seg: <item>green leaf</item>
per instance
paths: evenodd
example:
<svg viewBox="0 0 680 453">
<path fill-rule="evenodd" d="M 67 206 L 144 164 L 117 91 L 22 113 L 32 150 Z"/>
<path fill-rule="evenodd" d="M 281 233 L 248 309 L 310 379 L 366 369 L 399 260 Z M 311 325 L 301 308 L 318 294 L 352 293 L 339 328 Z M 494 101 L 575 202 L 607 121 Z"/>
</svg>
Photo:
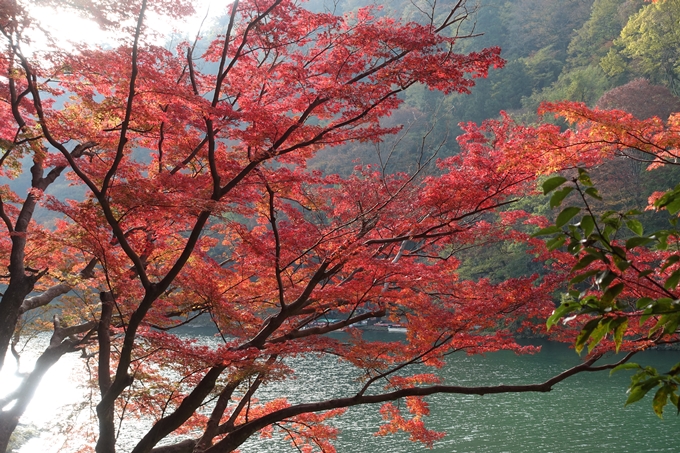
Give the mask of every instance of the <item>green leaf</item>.
<svg viewBox="0 0 680 453">
<path fill-rule="evenodd" d="M 653 334 L 662 328 L 666 323 L 668 319 L 668 315 L 663 315 L 659 317 L 657 322 L 653 328 L 648 332 L 648 338 L 651 338 Z"/>
<path fill-rule="evenodd" d="M 567 179 L 561 176 L 556 176 L 551 178 L 550 178 L 543 182 L 542 187 L 545 195 L 549 193 L 567 181 Z"/>
<path fill-rule="evenodd" d="M 663 407 L 667 404 L 669 395 L 673 393 L 673 388 L 668 385 L 662 385 L 660 389 L 656 393 L 653 399 L 652 406 L 654 411 L 659 418 L 663 418 Z"/>
<path fill-rule="evenodd" d="M 654 377 L 646 380 L 638 384 L 633 385 L 630 390 L 628 398 L 625 404 L 626 406 L 633 403 L 638 401 L 643 398 L 646 394 L 660 382 L 660 377 Z"/>
<path fill-rule="evenodd" d="M 626 258 L 626 252 L 623 248 L 613 245 L 612 244 L 611 249 L 614 254 L 620 258 L 625 260 Z"/>
<path fill-rule="evenodd" d="M 590 247 L 586 247 L 585 250 L 588 254 L 594 255 L 598 257 L 599 259 L 608 264 L 609 264 L 609 260 L 606 255 L 606 254 L 599 250 L 595 248 Z"/>
<path fill-rule="evenodd" d="M 575 216 L 580 212 L 580 208 L 576 207 L 568 207 L 563 210 L 560 213 L 557 217 L 555 224 L 557 227 L 561 227 L 565 225 Z"/>
<path fill-rule="evenodd" d="M 664 334 L 669 335 L 675 333 L 675 332 L 680 324 L 680 312 L 678 313 L 673 313 L 666 316 L 666 321 L 664 324 Z"/>
<path fill-rule="evenodd" d="M 679 372 L 680 374 L 680 363 L 676 363 L 671 369 L 668 374 L 672 376 L 676 376 Z"/>
<path fill-rule="evenodd" d="M 592 294 L 586 296 L 585 294 L 589 291 L 586 288 L 580 295 L 579 299 L 580 303 L 583 308 L 582 312 L 599 312 L 599 299 L 596 295 Z"/>
<path fill-rule="evenodd" d="M 638 274 L 638 278 L 642 278 L 654 273 L 656 271 L 652 269 L 648 269 L 648 270 L 643 271 Z"/>
<path fill-rule="evenodd" d="M 623 290 L 625 287 L 625 283 L 620 283 L 608 288 L 604 293 L 601 298 L 601 303 L 605 306 L 610 305 L 611 301 L 615 299 Z"/>
<path fill-rule="evenodd" d="M 643 315 L 640 318 L 640 325 L 642 325 L 653 315 L 667 313 L 672 310 L 673 299 L 664 297 L 651 302 L 647 307 L 644 307 Z M 662 326 L 665 321 L 662 317 L 656 325 L 652 328 L 648 334 L 649 337 L 652 333 L 658 330 Z"/>
<path fill-rule="evenodd" d="M 596 328 L 600 322 L 601 318 L 597 318 L 590 321 L 583 327 L 581 331 L 577 337 L 575 344 L 575 349 L 578 354 L 580 354 L 590 336 Z"/>
<path fill-rule="evenodd" d="M 614 340 L 616 348 L 616 352 L 618 353 L 628 326 L 628 318 L 624 317 L 620 317 L 611 322 L 610 329 L 614 329 Z"/>
<path fill-rule="evenodd" d="M 578 179 L 583 185 L 588 186 L 593 186 L 593 184 L 589 175 L 584 169 L 580 168 L 578 169 L 579 175 Z"/>
<path fill-rule="evenodd" d="M 680 195 L 680 194 L 676 194 L 675 198 L 674 198 L 665 206 L 668 212 L 672 215 L 673 215 L 677 214 L 680 210 L 680 196 L 677 196 L 678 195 Z"/>
<path fill-rule="evenodd" d="M 679 396 L 675 393 L 671 393 L 670 398 L 671 401 L 674 406 L 678 408 L 678 414 L 680 414 L 680 400 Z"/>
<path fill-rule="evenodd" d="M 598 270 L 592 270 L 585 272 L 576 276 L 570 280 L 570 284 L 575 284 L 579 283 L 596 274 L 600 271 Z"/>
<path fill-rule="evenodd" d="M 669 290 L 675 289 L 680 281 L 680 269 L 678 269 L 671 274 L 665 282 L 663 287 Z"/>
<path fill-rule="evenodd" d="M 572 239 L 569 244 L 567 248 L 567 251 L 571 254 L 575 256 L 576 256 L 581 252 L 582 248 L 581 242 L 577 240 L 573 239 Z"/>
<path fill-rule="evenodd" d="M 617 211 L 611 210 L 607 210 L 600 216 L 600 220 L 604 222 L 613 219 L 617 218 L 619 213 Z"/>
<path fill-rule="evenodd" d="M 586 215 L 581 219 L 580 226 L 584 232 L 584 234 L 586 237 L 590 236 L 593 231 L 595 226 L 595 222 L 593 217 L 589 215 Z"/>
<path fill-rule="evenodd" d="M 646 308 L 655 301 L 652 298 L 648 297 L 640 297 L 636 302 L 636 309 L 640 309 Z"/>
<path fill-rule="evenodd" d="M 573 266 L 571 270 L 572 272 L 580 270 L 585 268 L 593 262 L 599 259 L 599 257 L 595 255 L 589 254 L 583 257 L 577 264 Z"/>
<path fill-rule="evenodd" d="M 679 194 L 680 188 L 680 184 L 674 188 L 674 189 L 670 190 L 665 193 L 654 202 L 654 206 L 659 208 L 664 207 L 677 200 Z"/>
<path fill-rule="evenodd" d="M 570 236 L 572 236 L 574 240 L 580 241 L 582 240 L 582 236 L 581 231 L 577 226 L 577 224 L 568 224 L 570 225 L 566 225 L 566 226 L 569 231 Z"/>
<path fill-rule="evenodd" d="M 608 287 L 611 282 L 616 278 L 616 274 L 608 270 L 604 270 L 596 279 L 596 284 L 601 287 L 602 291 L 603 290 Z"/>
<path fill-rule="evenodd" d="M 592 332 L 589 339 L 588 350 L 589 354 L 597 346 L 610 330 L 610 323 L 612 322 L 612 318 L 602 318 L 596 327 Z"/>
<path fill-rule="evenodd" d="M 605 227 L 602 232 L 602 235 L 605 240 L 605 242 L 609 242 L 612 235 L 616 234 L 617 233 L 619 226 L 615 224 L 617 223 L 615 222 L 610 222 L 606 224 L 605 223 Z"/>
<path fill-rule="evenodd" d="M 567 239 L 567 235 L 560 235 L 546 242 L 546 246 L 550 251 L 555 250 L 563 246 Z"/>
<path fill-rule="evenodd" d="M 602 198 L 599 194 L 598 190 L 597 189 L 593 187 L 589 187 L 584 191 L 585 193 L 586 194 L 598 200 L 602 200 Z"/>
<path fill-rule="evenodd" d="M 623 370 L 638 369 L 642 369 L 642 368 L 639 364 L 635 363 L 626 363 L 619 365 L 614 368 L 610 371 L 610 376 L 616 372 Z"/>
<path fill-rule="evenodd" d="M 666 269 L 672 265 L 680 261 L 680 255 L 671 255 L 665 262 L 661 268 L 662 271 Z"/>
<path fill-rule="evenodd" d="M 550 207 L 553 208 L 560 206 L 565 197 L 575 189 L 569 186 L 557 191 L 551 196 L 550 203 Z"/>
<path fill-rule="evenodd" d="M 662 314 L 670 312 L 674 309 L 673 305 L 674 299 L 667 297 L 664 297 L 657 299 L 653 306 L 653 314 Z"/>
<path fill-rule="evenodd" d="M 549 329 L 560 321 L 559 320 L 567 314 L 576 310 L 581 306 L 578 303 L 573 301 L 565 302 L 555 309 L 552 315 L 548 318 L 546 322 L 546 326 L 547 330 L 551 330 Z"/>
<path fill-rule="evenodd" d="M 622 272 L 623 272 L 630 267 L 631 263 L 625 259 L 621 259 L 615 256 L 614 258 L 614 262 L 617 268 Z"/>
<path fill-rule="evenodd" d="M 626 249 L 630 250 L 636 247 L 648 244 L 648 243 L 652 242 L 652 238 L 642 237 L 636 237 L 638 236 L 630 238 L 626 241 L 625 245 Z"/>
<path fill-rule="evenodd" d="M 643 234 L 643 226 L 641 222 L 635 219 L 632 219 L 626 222 L 626 226 L 634 233 L 638 236 L 642 236 Z"/>
<path fill-rule="evenodd" d="M 560 227 L 556 226 L 553 225 L 539 230 L 531 235 L 533 236 L 531 237 L 536 237 L 541 236 L 548 235 L 560 232 L 562 231 Z"/>
<path fill-rule="evenodd" d="M 665 234 L 657 233 L 657 238 L 658 242 L 656 246 L 657 251 L 658 250 L 666 250 L 668 247 L 668 234 Z"/>
</svg>

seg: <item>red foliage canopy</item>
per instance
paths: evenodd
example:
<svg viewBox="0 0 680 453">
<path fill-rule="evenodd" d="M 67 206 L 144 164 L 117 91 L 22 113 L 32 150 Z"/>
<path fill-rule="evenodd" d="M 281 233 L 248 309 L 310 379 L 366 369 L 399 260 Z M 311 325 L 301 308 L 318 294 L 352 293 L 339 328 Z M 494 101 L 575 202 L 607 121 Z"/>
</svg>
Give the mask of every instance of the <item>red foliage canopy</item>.
<svg viewBox="0 0 680 453">
<path fill-rule="evenodd" d="M 22 158 L 31 158 L 31 189 L 26 196 L 13 193 L 7 184 L 0 189 L 0 216 L 8 233 L 0 239 L 1 257 L 10 270 L 0 305 L 0 360 L 4 357 L 24 312 L 45 307 L 61 295 L 62 316 L 54 318 L 52 342 L 33 373 L 3 407 L 14 401 L 13 409 L 0 413 L 0 450 L 4 447 L 41 375 L 64 353 L 90 346 L 98 352 L 98 452 L 115 452 L 114 407 L 123 403 L 128 414 L 152 417 L 157 421 L 132 451 L 148 452 L 175 430 L 192 431 L 194 438 L 181 444 L 185 451 L 232 451 L 256 432 L 267 432 L 273 424 L 294 427 L 294 442 L 320 445 L 326 452 L 335 433 L 322 422 L 345 407 L 408 398 L 409 420 L 394 405 L 383 408 L 387 424 L 380 432 L 404 430 L 428 445 L 439 436 L 424 429 L 420 418 L 428 412 L 422 397 L 437 392 L 482 394 L 515 391 L 548 391 L 554 383 L 592 365 L 592 360 L 541 385 L 466 387 L 434 383 L 432 375 L 395 376 L 414 364 L 441 366 L 445 355 L 457 351 L 476 353 L 505 349 L 530 351 L 516 344 L 511 333 L 549 315 L 554 306 L 549 296 L 558 279 L 527 277 L 493 285 L 487 280 L 459 281 L 456 251 L 490 241 L 531 239 L 511 227 L 527 219 L 526 213 L 494 212 L 530 190 L 535 177 L 589 159 L 596 161 L 605 153 L 546 153 L 545 143 L 557 146 L 573 137 L 549 125 L 533 130 L 505 120 L 467 127 L 461 155 L 440 161 L 437 172 L 387 175 L 381 168 L 358 168 L 347 178 L 308 171 L 305 163 L 318 149 L 351 141 L 377 141 L 399 129 L 382 127 L 379 121 L 400 106 L 399 94 L 416 83 L 444 92 L 467 92 L 489 68 L 503 66 L 497 47 L 465 55 L 454 52 L 458 36 L 449 32 L 466 16 L 463 1 L 418 23 L 403 23 L 366 8 L 344 16 L 309 12 L 292 0 L 236 0 L 227 11 L 226 29 L 200 51 L 196 44 L 182 43 L 173 51 L 146 43 L 144 17 L 150 9 L 180 17 L 190 11 L 189 3 L 161 0 L 85 1 L 74 4 L 106 26 L 125 29 L 135 17 L 129 40 L 112 49 L 82 48 L 70 54 L 53 48 L 34 58 L 23 51 L 36 30 L 18 2 L 0 1 L 0 26 L 6 46 L 0 64 L 2 175 L 11 177 L 22 171 Z M 286 400 L 256 401 L 260 386 L 295 375 L 283 359 L 302 354 L 329 354 L 355 366 L 366 377 L 353 394 L 341 398 L 295 404 Z M 221 335 L 221 345 L 213 350 L 179 339 L 171 330 L 200 314 L 208 314 Z M 369 343 L 354 326 L 381 317 L 408 327 L 407 342 Z M 43 192 L 68 168 L 67 179 L 88 189 L 84 199 L 70 200 L 67 194 L 47 195 Z M 62 215 L 50 229 L 31 221 L 39 203 Z M 341 341 L 324 334 L 348 328 L 349 337 Z M 209 413 L 196 410 L 214 396 Z M 62 296 L 75 289 L 79 298 Z"/>
</svg>

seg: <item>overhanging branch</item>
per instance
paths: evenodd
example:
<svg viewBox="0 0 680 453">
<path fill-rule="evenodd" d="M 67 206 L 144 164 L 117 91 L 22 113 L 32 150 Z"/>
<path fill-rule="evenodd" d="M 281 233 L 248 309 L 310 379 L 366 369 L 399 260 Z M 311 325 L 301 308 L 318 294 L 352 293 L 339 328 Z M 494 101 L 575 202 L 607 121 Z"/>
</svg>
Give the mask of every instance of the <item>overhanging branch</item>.
<svg viewBox="0 0 680 453">
<path fill-rule="evenodd" d="M 318 412 L 367 404 L 383 403 L 411 396 L 425 396 L 437 394 L 487 395 L 492 394 L 538 392 L 550 392 L 555 385 L 574 375 L 584 372 L 593 372 L 611 369 L 629 360 L 638 351 L 633 351 L 615 363 L 598 366 L 593 366 L 603 355 L 596 355 L 578 365 L 564 371 L 541 383 L 521 385 L 475 386 L 471 387 L 440 385 L 421 387 L 411 387 L 385 393 L 368 395 L 356 395 L 352 397 L 334 399 L 315 403 L 309 403 L 292 406 L 273 412 L 262 417 L 240 426 L 226 437 L 209 449 L 205 453 L 229 452 L 238 447 L 256 432 L 270 425 L 305 413 Z"/>
</svg>

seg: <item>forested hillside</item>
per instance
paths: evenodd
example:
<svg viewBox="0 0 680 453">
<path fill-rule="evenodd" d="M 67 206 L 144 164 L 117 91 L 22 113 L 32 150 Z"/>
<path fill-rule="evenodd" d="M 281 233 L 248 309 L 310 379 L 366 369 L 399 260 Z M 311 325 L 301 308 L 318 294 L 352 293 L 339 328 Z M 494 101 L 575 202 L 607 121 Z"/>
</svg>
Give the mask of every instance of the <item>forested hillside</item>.
<svg viewBox="0 0 680 453">
<path fill-rule="evenodd" d="M 357 163 L 383 165 L 388 172 L 412 170 L 432 157 L 441 158 L 457 154 L 460 150 L 456 138 L 463 132 L 458 124 L 467 122 L 482 123 L 504 111 L 519 122 L 531 123 L 537 120 L 536 112 L 541 102 L 567 100 L 582 102 L 591 107 L 626 110 L 639 118 L 664 117 L 680 109 L 678 78 L 680 74 L 680 31 L 673 25 L 680 14 L 680 0 L 650 3 L 639 0 L 480 0 L 467 6 L 468 18 L 460 23 L 458 50 L 463 53 L 499 46 L 506 66 L 490 71 L 488 78 L 475 80 L 475 88 L 468 93 L 456 93 L 446 96 L 422 86 L 411 87 L 398 110 L 382 122 L 388 126 L 403 126 L 402 133 L 378 144 L 354 142 L 321 150 L 310 165 L 327 173 L 350 174 Z M 644 163 L 622 158 L 606 163 L 591 173 L 607 200 L 602 209 L 643 209 L 651 192 L 671 188 L 677 179 L 676 170 L 668 169 L 649 174 Z M 530 262 L 518 244 L 499 243 L 470 253 L 461 275 L 471 278 L 488 277 L 497 281 L 540 270 L 540 266 Z M 374 13 L 423 22 L 428 21 L 428 11 L 418 8 L 409 0 L 382 2 L 367 0 L 312 0 L 305 6 L 317 11 L 351 12 L 370 5 L 379 7 Z M 548 214 L 547 201 L 539 197 L 522 201 L 527 211 Z M 48 191 L 54 193 L 81 191 L 62 180 Z M 12 182 L 19 192 L 29 185 L 28 178 Z M 38 214 L 39 218 L 49 222 L 53 214 L 42 210 Z M 224 17 L 213 24 L 215 30 L 223 28 L 228 18 Z"/>
<path fill-rule="evenodd" d="M 399 113 L 389 119 L 392 124 L 414 124 L 396 148 L 389 163 L 392 170 L 414 165 L 421 154 L 421 138 L 426 135 L 430 149 L 437 148 L 445 139 L 446 143 L 439 152 L 441 156 L 454 154 L 459 150 L 454 138 L 460 134 L 459 122 L 478 122 L 497 117 L 501 109 L 520 121 L 531 122 L 536 120 L 536 111 L 542 101 L 573 100 L 595 107 L 602 97 L 602 107 L 624 109 L 641 116 L 666 116 L 680 105 L 680 100 L 669 93 L 678 94 L 677 80 L 679 75 L 680 31 L 677 26 L 677 17 L 680 13 L 680 2 L 674 1 L 652 4 L 637 0 L 480 0 L 476 8 L 470 7 L 470 20 L 460 25 L 472 35 L 481 35 L 471 39 L 458 40 L 461 51 L 471 51 L 498 45 L 506 62 L 504 69 L 491 71 L 488 78 L 476 81 L 476 85 L 470 94 L 454 94 L 446 97 L 426 89 L 411 89 Z M 327 170 L 341 172 L 351 171 L 350 163 L 354 158 L 366 162 L 380 162 L 375 150 L 362 145 L 352 145 L 341 149 L 331 149 L 321 154 L 316 165 Z M 426 14 L 406 0 L 384 4 L 383 12 L 422 21 L 426 19 Z M 369 4 L 382 3 L 360 0 L 347 0 L 336 4 L 337 9 L 349 11 Z M 392 143 L 385 143 L 380 151 L 382 160 L 392 149 Z M 644 101 L 648 106 L 645 111 L 631 110 L 640 107 Z M 322 0 L 311 2 L 317 8 L 321 8 Z M 643 28 L 642 22 L 651 25 Z"/>
<path fill-rule="evenodd" d="M 680 27 L 674 26 L 680 14 L 680 1 L 674 0 L 656 4 L 637 0 L 481 0 L 470 10 L 469 20 L 460 24 L 473 39 L 459 39 L 458 44 L 465 53 L 499 45 L 506 63 L 502 69 L 492 70 L 487 79 L 478 79 L 472 92 L 445 96 L 422 87 L 415 87 L 408 92 L 399 111 L 387 120 L 390 125 L 405 125 L 401 135 L 378 145 L 351 144 L 322 151 L 313 165 L 328 172 L 350 173 L 354 162 L 384 165 L 388 171 L 411 170 L 433 153 L 445 157 L 460 152 L 456 137 L 463 133 L 458 124 L 468 122 L 481 123 L 505 111 L 519 122 L 531 123 L 538 120 L 537 111 L 541 102 L 568 100 L 582 102 L 591 107 L 624 110 L 642 119 L 657 116 L 666 119 L 671 112 L 680 110 L 677 81 L 680 74 Z M 651 193 L 673 187 L 678 178 L 677 170 L 670 168 L 649 174 L 645 163 L 628 159 L 615 159 L 592 171 L 592 176 L 600 188 L 605 200 L 599 209 L 644 209 Z M 540 271 L 540 266 L 529 261 L 520 244 L 496 243 L 467 253 L 460 275 L 470 278 L 490 278 L 496 281 Z M 402 16 L 421 21 L 426 20 L 427 12 L 418 10 L 409 0 L 391 2 L 382 7 L 382 13 Z M 547 199 L 538 197 L 523 201 L 524 208 L 535 213 L 548 214 Z M 377 2 L 349 0 L 335 4 L 337 8 L 348 11 Z M 312 2 L 319 9 L 323 1 Z"/>
</svg>

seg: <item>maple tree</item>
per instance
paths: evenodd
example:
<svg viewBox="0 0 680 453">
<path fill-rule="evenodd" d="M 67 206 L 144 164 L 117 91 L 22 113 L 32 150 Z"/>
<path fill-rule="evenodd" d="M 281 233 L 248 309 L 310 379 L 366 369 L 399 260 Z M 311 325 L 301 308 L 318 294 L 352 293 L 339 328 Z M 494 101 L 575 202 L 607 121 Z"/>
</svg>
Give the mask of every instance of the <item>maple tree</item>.
<svg viewBox="0 0 680 453">
<path fill-rule="evenodd" d="M 666 86 L 650 84 L 648 80 L 640 78 L 607 91 L 598 101 L 597 105 L 600 109 L 613 110 L 611 109 L 623 110 L 634 115 L 637 119 L 647 119 L 655 116 L 665 120 L 672 114 L 680 110 L 680 98 L 674 96 Z"/>
<path fill-rule="evenodd" d="M 39 29 L 21 2 L 1 1 L 0 26 L 3 36 L 0 122 L 2 177 L 15 178 L 30 159 L 31 189 L 19 195 L 5 185 L 0 189 L 0 216 L 7 233 L 0 238 L 2 261 L 8 268 L 0 306 L 0 364 L 28 328 L 24 315 L 44 309 L 53 315 L 49 344 L 18 388 L 0 401 L 0 449 L 4 449 L 43 374 L 64 354 L 75 351 L 96 357 L 98 452 L 116 451 L 117 416 L 149 418 L 155 422 L 131 451 L 233 451 L 250 437 L 279 425 L 298 448 L 331 450 L 336 431 L 325 420 L 356 404 L 384 403 L 382 435 L 400 430 L 429 445 L 443 435 L 425 429 L 426 396 L 435 393 L 484 394 L 548 390 L 576 372 L 611 368 L 615 365 L 595 365 L 599 354 L 541 384 L 466 387 L 442 383 L 435 374 L 408 374 L 411 365 L 443 366 L 446 355 L 459 351 L 478 353 L 505 349 L 531 353 L 513 340 L 516 328 L 533 329 L 555 309 L 550 294 L 561 278 L 531 276 L 498 283 L 458 280 L 456 251 L 488 240 L 524 240 L 541 250 L 542 242 L 512 226 L 541 221 L 507 209 L 514 199 L 531 190 L 537 177 L 582 161 L 580 153 L 545 153 L 544 146 L 563 133 L 549 124 L 537 132 L 505 120 L 465 126 L 461 154 L 438 161 L 436 172 L 426 173 L 427 157 L 413 173 L 386 174 L 381 167 L 358 167 L 346 178 L 307 170 L 306 162 L 317 150 L 351 141 L 370 142 L 399 131 L 380 122 L 400 105 L 399 93 L 418 83 L 446 93 L 467 91 L 492 67 L 503 66 L 498 47 L 462 55 L 455 52 L 457 25 L 467 17 L 463 0 L 445 10 L 421 9 L 422 21 L 403 23 L 365 8 L 344 16 L 310 12 L 292 0 L 234 1 L 228 8 L 225 30 L 199 52 L 197 44 L 182 43 L 172 51 L 151 43 L 144 19 L 149 11 L 181 17 L 191 12 L 191 3 L 162 0 L 95 0 L 70 4 L 106 27 L 130 33 L 118 46 L 108 49 L 80 46 L 71 53 L 56 47 L 30 55 L 27 45 Z M 352 395 L 320 401 L 258 400 L 259 392 L 268 382 L 293 378 L 295 372 L 284 359 L 305 354 L 333 356 L 355 367 L 363 378 Z M 211 349 L 173 335 L 173 329 L 201 315 L 208 315 L 219 332 L 220 344 Z M 380 317 L 407 326 L 406 342 L 368 342 L 354 326 Z M 45 193 L 59 177 L 88 189 L 78 201 Z M 61 215 L 51 227 L 36 224 L 32 216 L 40 204 Z M 167 448 L 156 446 L 178 432 L 192 436 Z M 348 333 L 342 340 L 325 335 L 343 329 Z M 389 403 L 406 397 L 406 409 Z M 593 162 L 606 156 L 606 150 L 592 156 Z"/>
<path fill-rule="evenodd" d="M 674 166 L 668 166 L 661 171 L 648 172 L 647 167 L 651 160 L 647 155 L 629 147 L 625 152 L 589 172 L 602 197 L 608 202 L 608 209 L 626 212 L 632 209 L 644 210 L 648 204 L 647 199 L 652 192 L 667 189 L 673 185 L 672 181 L 677 178 Z M 650 84 L 646 79 L 637 79 L 610 90 L 603 94 L 597 103 L 597 108 L 609 110 L 616 109 L 625 111 L 640 119 L 656 117 L 666 121 L 673 112 L 680 111 L 680 98 L 675 97 L 667 87 Z M 659 226 L 667 223 L 657 215 Z"/>
</svg>

